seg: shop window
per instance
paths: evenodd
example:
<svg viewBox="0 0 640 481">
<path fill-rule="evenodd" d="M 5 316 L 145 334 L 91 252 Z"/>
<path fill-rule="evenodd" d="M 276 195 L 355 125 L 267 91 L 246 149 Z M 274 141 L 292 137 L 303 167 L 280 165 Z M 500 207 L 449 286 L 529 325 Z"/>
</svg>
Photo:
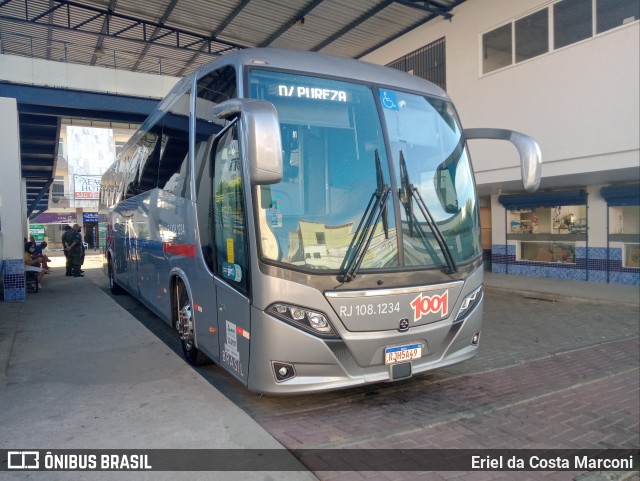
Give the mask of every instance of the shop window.
<svg viewBox="0 0 640 481">
<path fill-rule="evenodd" d="M 633 268 L 640 268 L 640 206 L 636 205 L 629 205 L 625 206 L 609 206 L 609 241 L 613 243 L 614 247 L 622 248 L 622 267 Z"/>
<path fill-rule="evenodd" d="M 609 234 L 631 235 L 640 236 L 640 206 L 636 205 L 630 206 L 617 206 L 609 208 Z"/>
<path fill-rule="evenodd" d="M 632 268 L 640 268 L 640 243 L 629 243 L 624 245 L 624 262 L 622 266 Z"/>
<path fill-rule="evenodd" d="M 552 235 L 575 234 L 586 234 L 587 230 L 586 213 L 586 206 L 582 205 L 576 206 L 568 206 L 542 207 L 534 209 L 513 210 L 509 212 L 511 217 L 508 229 L 509 234 L 543 234 Z"/>
<path fill-rule="evenodd" d="M 520 243 L 520 260 L 525 261 L 561 263 L 575 264 L 575 242 L 549 242 L 525 241 Z"/>
</svg>

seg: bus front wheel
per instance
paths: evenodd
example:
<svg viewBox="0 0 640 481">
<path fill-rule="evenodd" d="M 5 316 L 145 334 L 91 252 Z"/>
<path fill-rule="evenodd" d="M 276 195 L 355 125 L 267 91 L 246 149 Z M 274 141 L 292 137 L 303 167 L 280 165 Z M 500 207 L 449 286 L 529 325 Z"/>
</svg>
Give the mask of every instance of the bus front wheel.
<svg viewBox="0 0 640 481">
<path fill-rule="evenodd" d="M 210 362 L 207 356 L 196 347 L 194 337 L 194 326 L 192 308 L 192 304 L 188 293 L 183 283 L 179 281 L 176 286 L 175 291 L 175 297 L 176 321 L 175 326 L 180 336 L 183 352 L 188 363 L 194 366 L 199 366 Z"/>
</svg>

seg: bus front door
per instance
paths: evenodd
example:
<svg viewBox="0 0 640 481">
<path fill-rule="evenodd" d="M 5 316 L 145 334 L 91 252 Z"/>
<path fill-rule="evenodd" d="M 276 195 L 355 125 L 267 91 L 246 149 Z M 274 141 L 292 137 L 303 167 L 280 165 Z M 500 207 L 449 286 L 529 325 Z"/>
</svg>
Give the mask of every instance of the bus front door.
<svg viewBox="0 0 640 481">
<path fill-rule="evenodd" d="M 249 299 L 220 280 L 216 277 L 215 282 L 217 297 L 217 305 L 220 351 L 220 362 L 223 366 L 243 383 L 247 386 L 248 380 L 249 354 L 250 350 L 250 308 Z"/>
</svg>

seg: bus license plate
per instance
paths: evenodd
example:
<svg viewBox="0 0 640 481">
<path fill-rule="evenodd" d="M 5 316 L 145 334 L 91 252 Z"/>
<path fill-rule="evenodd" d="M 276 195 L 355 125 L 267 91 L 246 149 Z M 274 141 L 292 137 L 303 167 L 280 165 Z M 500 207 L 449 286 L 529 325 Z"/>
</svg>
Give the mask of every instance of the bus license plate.
<svg viewBox="0 0 640 481">
<path fill-rule="evenodd" d="M 409 360 L 416 359 L 421 357 L 422 347 L 421 343 L 414 344 L 394 347 L 386 348 L 385 351 L 385 363 L 386 365 L 409 361 Z"/>
</svg>

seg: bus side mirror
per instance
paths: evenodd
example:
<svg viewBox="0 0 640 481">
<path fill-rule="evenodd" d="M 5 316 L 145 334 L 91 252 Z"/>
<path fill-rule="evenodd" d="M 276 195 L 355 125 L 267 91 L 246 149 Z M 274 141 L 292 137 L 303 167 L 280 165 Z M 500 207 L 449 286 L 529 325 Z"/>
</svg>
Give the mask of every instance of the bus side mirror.
<svg viewBox="0 0 640 481">
<path fill-rule="evenodd" d="M 538 189 L 541 178 L 542 165 L 540 148 L 536 141 L 531 137 L 515 131 L 503 129 L 483 128 L 474 128 L 470 129 L 464 129 L 464 135 L 467 140 L 474 139 L 483 139 L 504 140 L 509 141 L 514 144 L 518 151 L 520 156 L 522 177 L 523 186 L 526 192 L 534 192 Z"/>
<path fill-rule="evenodd" d="M 213 113 L 219 118 L 230 118 L 240 116 L 240 136 L 245 162 L 248 163 L 250 179 L 252 184 L 257 185 L 275 184 L 281 181 L 283 176 L 282 143 L 278 115 L 274 105 L 266 101 L 251 99 L 232 99 L 219 104 L 213 109 Z"/>
</svg>

